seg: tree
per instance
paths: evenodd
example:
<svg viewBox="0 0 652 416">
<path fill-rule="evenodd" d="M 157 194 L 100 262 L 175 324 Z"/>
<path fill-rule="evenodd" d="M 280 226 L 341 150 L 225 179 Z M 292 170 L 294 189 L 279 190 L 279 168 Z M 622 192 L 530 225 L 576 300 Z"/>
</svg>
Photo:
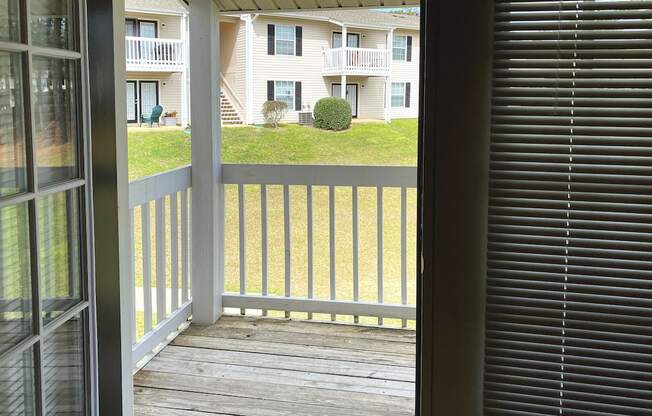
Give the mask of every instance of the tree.
<svg viewBox="0 0 652 416">
<path fill-rule="evenodd" d="M 288 106 L 286 102 L 281 101 L 269 100 L 271 101 L 266 101 L 263 105 L 262 113 L 267 123 L 272 125 L 275 128 L 277 128 L 279 123 L 283 118 L 286 114 L 288 110 Z"/>
</svg>

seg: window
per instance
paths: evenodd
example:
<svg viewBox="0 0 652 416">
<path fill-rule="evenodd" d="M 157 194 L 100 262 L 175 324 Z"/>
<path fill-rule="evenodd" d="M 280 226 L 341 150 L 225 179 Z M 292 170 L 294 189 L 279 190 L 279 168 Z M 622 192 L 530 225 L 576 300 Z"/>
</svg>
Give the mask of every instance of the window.
<svg viewBox="0 0 652 416">
<path fill-rule="evenodd" d="M 406 102 L 405 97 L 406 83 L 402 82 L 397 83 L 392 83 L 391 107 L 395 108 L 398 107 L 405 107 Z"/>
<path fill-rule="evenodd" d="M 403 61 L 407 60 L 408 36 L 396 35 L 393 38 L 393 60 L 399 60 Z"/>
<path fill-rule="evenodd" d="M 275 81 L 275 100 L 279 101 L 286 102 L 290 111 L 294 110 L 295 96 L 295 83 L 292 81 Z"/>
<path fill-rule="evenodd" d="M 276 25 L 275 31 L 276 43 L 275 47 L 277 55 L 295 55 L 295 26 L 280 25 Z"/>
<path fill-rule="evenodd" d="M 632 1 L 576 1 L 554 1 L 496 2 L 489 187 L 485 380 L 485 415 L 568 415 L 601 416 L 650 414 L 652 358 L 652 258 L 650 254 L 652 202 L 651 185 L 652 126 L 650 121 L 652 86 L 641 63 L 652 58 L 640 35 L 649 27 L 649 7 L 637 9 Z M 605 15 L 610 21 L 608 31 L 605 27 Z"/>
</svg>

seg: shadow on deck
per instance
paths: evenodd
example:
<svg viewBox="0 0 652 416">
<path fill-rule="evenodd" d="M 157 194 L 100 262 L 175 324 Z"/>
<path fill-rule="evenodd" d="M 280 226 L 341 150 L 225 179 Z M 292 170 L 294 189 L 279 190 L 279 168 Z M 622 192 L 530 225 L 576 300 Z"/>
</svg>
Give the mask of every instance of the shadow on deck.
<svg viewBox="0 0 652 416">
<path fill-rule="evenodd" d="M 339 324 L 232 316 L 226 316 L 212 326 L 191 325 L 134 376 L 135 415 L 184 416 L 204 416 L 208 414 L 249 416 L 284 415 L 400 416 L 414 414 L 415 331 Z"/>
</svg>

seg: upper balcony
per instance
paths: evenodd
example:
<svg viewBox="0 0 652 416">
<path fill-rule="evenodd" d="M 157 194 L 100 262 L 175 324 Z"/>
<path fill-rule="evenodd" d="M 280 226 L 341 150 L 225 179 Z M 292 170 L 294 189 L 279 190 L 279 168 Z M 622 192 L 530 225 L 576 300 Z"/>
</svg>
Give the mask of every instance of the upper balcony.
<svg viewBox="0 0 652 416">
<path fill-rule="evenodd" d="M 388 50 L 384 49 L 341 47 L 324 49 L 324 60 L 322 72 L 324 76 L 350 75 L 367 76 L 388 76 L 390 73 L 390 55 Z"/>
<path fill-rule="evenodd" d="M 184 41 L 173 39 L 135 37 L 126 36 L 125 43 L 126 67 L 127 71 L 160 72 L 182 72 L 185 67 L 186 58 Z"/>
</svg>

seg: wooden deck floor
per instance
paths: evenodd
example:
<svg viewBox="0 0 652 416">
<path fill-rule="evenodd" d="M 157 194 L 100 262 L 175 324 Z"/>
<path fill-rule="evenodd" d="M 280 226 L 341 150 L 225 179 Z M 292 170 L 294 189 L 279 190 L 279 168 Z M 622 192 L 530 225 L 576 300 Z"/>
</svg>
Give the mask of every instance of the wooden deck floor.
<svg viewBox="0 0 652 416">
<path fill-rule="evenodd" d="M 181 416 L 232 415 L 246 416 L 285 415 L 397 416 L 414 414 L 415 344 L 415 331 L 386 329 L 322 323 L 226 316 L 213 326 L 192 325 L 180 335 L 134 376 L 135 415 Z"/>
</svg>

